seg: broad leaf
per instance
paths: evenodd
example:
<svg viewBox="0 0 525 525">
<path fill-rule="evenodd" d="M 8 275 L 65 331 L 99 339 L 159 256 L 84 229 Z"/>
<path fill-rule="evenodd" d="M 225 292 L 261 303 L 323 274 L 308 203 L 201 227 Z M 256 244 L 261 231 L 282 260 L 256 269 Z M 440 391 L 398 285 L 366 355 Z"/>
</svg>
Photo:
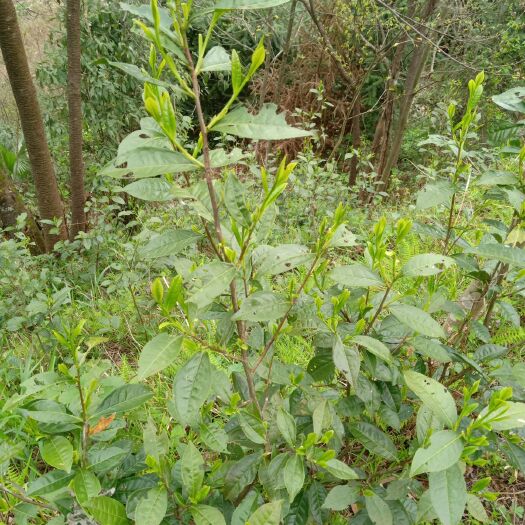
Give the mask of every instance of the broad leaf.
<svg viewBox="0 0 525 525">
<path fill-rule="evenodd" d="M 525 267 L 525 250 L 521 248 L 508 246 L 506 245 L 495 243 L 490 244 L 482 244 L 475 247 L 465 249 L 465 253 L 472 253 L 484 258 L 494 259 L 507 264 L 517 266 L 521 268 Z"/>
<path fill-rule="evenodd" d="M 196 244 L 201 237 L 199 234 L 189 230 L 176 230 L 172 231 L 166 231 L 154 237 L 144 246 L 139 251 L 140 256 L 146 259 L 151 259 L 178 254 L 187 247 Z"/>
<path fill-rule="evenodd" d="M 115 499 L 105 496 L 97 496 L 84 505 L 89 514 L 101 525 L 125 525 L 129 523 L 124 505 Z"/>
<path fill-rule="evenodd" d="M 185 447 L 181 457 L 181 479 L 190 497 L 195 497 L 195 496 L 201 488 L 204 480 L 204 461 L 202 455 L 192 442 L 190 441 Z"/>
<path fill-rule="evenodd" d="M 441 338 L 445 338 L 445 333 L 440 324 L 431 317 L 428 313 L 421 309 L 410 305 L 397 303 L 397 304 L 389 306 L 390 311 L 401 323 L 415 331 L 429 337 Z"/>
<path fill-rule="evenodd" d="M 403 275 L 412 277 L 427 276 L 435 275 L 441 272 L 455 263 L 454 259 L 450 257 L 433 253 L 428 253 L 426 254 L 421 254 L 411 257 L 402 268 Z"/>
<path fill-rule="evenodd" d="M 411 466 L 410 475 L 413 476 L 426 472 L 435 472 L 447 469 L 459 461 L 464 446 L 460 435 L 455 432 L 448 430 L 444 430 L 433 434 L 430 439 L 430 445 L 426 448 L 419 448 L 414 455 Z"/>
<path fill-rule="evenodd" d="M 357 335 L 352 338 L 352 341 L 361 346 L 365 347 L 369 352 L 373 354 L 380 359 L 388 363 L 392 362 L 390 351 L 386 345 L 380 341 L 374 338 L 368 336 L 362 335 Z"/>
<path fill-rule="evenodd" d="M 195 506 L 191 507 L 190 511 L 196 525 L 227 525 L 223 515 L 220 510 L 214 507 L 207 505 L 200 504 Z"/>
<path fill-rule="evenodd" d="M 454 192 L 453 188 L 449 181 L 442 181 L 434 183 L 428 184 L 417 194 L 416 208 L 420 210 L 426 209 L 443 204 L 448 204 L 450 201 Z"/>
<path fill-rule="evenodd" d="M 232 264 L 216 261 L 200 267 L 190 275 L 190 279 L 196 283 L 192 286 L 193 293 L 188 297 L 187 301 L 196 305 L 199 309 L 204 307 L 211 303 L 215 298 L 226 291 L 238 271 Z"/>
<path fill-rule="evenodd" d="M 509 111 L 521 113 L 525 113 L 525 87 L 516 87 L 508 90 L 500 94 L 496 95 L 492 97 L 493 102 L 504 109 Z"/>
<path fill-rule="evenodd" d="M 314 256 L 305 246 L 294 244 L 285 244 L 272 248 L 268 249 L 256 264 L 256 275 L 275 275 L 286 272 L 298 267 L 312 262 Z"/>
<path fill-rule="evenodd" d="M 377 494 L 373 493 L 369 495 L 365 495 L 365 503 L 367 512 L 370 519 L 375 525 L 393 525 L 393 517 L 390 509 L 387 503 L 380 497 Z"/>
<path fill-rule="evenodd" d="M 336 267 L 329 272 L 329 277 L 338 284 L 349 287 L 383 287 L 385 284 L 379 275 L 362 264 L 354 264 L 350 265 Z"/>
<path fill-rule="evenodd" d="M 355 439 L 362 443 L 367 450 L 384 458 L 393 461 L 397 460 L 397 451 L 395 446 L 390 437 L 375 426 L 369 423 L 363 422 L 359 422 L 350 425 L 350 430 Z"/>
<path fill-rule="evenodd" d="M 160 525 L 166 513 L 168 505 L 168 497 L 167 490 L 163 487 L 156 487 L 149 490 L 145 498 L 140 500 L 135 510 L 134 516 L 134 520 L 137 524 L 142 523 L 150 525 Z"/>
<path fill-rule="evenodd" d="M 140 381 L 170 366 L 175 360 L 179 354 L 183 338 L 180 336 L 176 337 L 165 333 L 161 333 L 155 337 L 144 346 L 139 358 L 137 375 L 136 379 Z"/>
<path fill-rule="evenodd" d="M 302 457 L 294 454 L 288 458 L 284 468 L 284 483 L 289 496 L 290 502 L 293 502 L 296 496 L 301 490 L 304 484 L 305 474 L 304 465 Z"/>
<path fill-rule="evenodd" d="M 293 447 L 295 443 L 296 437 L 296 425 L 294 417 L 282 408 L 279 408 L 276 415 L 276 420 L 277 426 L 281 434 L 284 438 L 287 444 Z"/>
<path fill-rule="evenodd" d="M 69 440 L 62 436 L 54 436 L 49 439 L 40 442 L 40 452 L 42 457 L 46 463 L 55 468 L 70 472 L 73 460 L 73 447 L 69 441 Z"/>
<path fill-rule="evenodd" d="M 438 472 L 433 472 L 429 474 L 429 488 L 431 501 L 436 513 L 443 525 L 456 525 L 461 522 L 467 499 L 467 494 L 465 481 L 459 464 L 456 464 L 448 469 Z"/>
<path fill-rule="evenodd" d="M 436 380 L 414 371 L 404 371 L 404 377 L 407 385 L 436 416 L 439 420 L 450 428 L 452 428 L 457 419 L 457 411 L 455 402 L 452 396 L 448 390 Z"/>
<path fill-rule="evenodd" d="M 233 463 L 226 474 L 224 482 L 225 496 L 230 500 L 235 500 L 249 484 L 251 484 L 255 478 L 261 461 L 261 455 L 258 453 L 254 453 L 243 456 L 240 460 Z"/>
<path fill-rule="evenodd" d="M 328 472 L 337 478 L 343 480 L 354 480 L 359 478 L 356 472 L 347 465 L 341 461 L 336 459 L 331 459 L 323 466 Z"/>
<path fill-rule="evenodd" d="M 246 523 L 248 525 L 279 525 L 282 505 L 282 500 L 269 503 L 263 505 L 256 510 L 249 518 Z"/>
<path fill-rule="evenodd" d="M 242 410 L 239 414 L 239 423 L 241 428 L 248 439 L 257 444 L 264 444 L 266 441 L 266 430 L 262 421 L 259 417 L 252 414 L 246 410 Z"/>
<path fill-rule="evenodd" d="M 336 511 L 343 511 L 358 500 L 360 496 L 360 489 L 358 485 L 352 485 L 342 485 L 336 486 L 330 490 L 324 502 L 322 507 L 328 509 Z"/>
<path fill-rule="evenodd" d="M 482 523 L 489 523 L 489 518 L 485 509 L 481 501 L 478 497 L 473 494 L 467 494 L 467 509 L 470 515 L 476 520 Z"/>
<path fill-rule="evenodd" d="M 98 420 L 100 417 L 112 414 L 118 414 L 129 411 L 141 405 L 151 398 L 153 394 L 149 389 L 142 385 L 136 384 L 127 384 L 116 389 L 107 396 L 97 408 L 91 418 Z"/>
<path fill-rule="evenodd" d="M 205 56 L 203 61 L 201 70 L 202 72 L 223 71 L 231 71 L 231 61 L 230 57 L 228 53 L 223 47 L 219 46 L 214 46 L 207 52 Z"/>
<path fill-rule="evenodd" d="M 47 495 L 59 489 L 64 487 L 72 480 L 75 475 L 74 472 L 67 472 L 60 470 L 54 470 L 49 472 L 29 483 L 26 491 L 28 496 L 40 496 Z"/>
<path fill-rule="evenodd" d="M 337 369 L 341 371 L 352 386 L 356 387 L 360 368 L 360 356 L 356 349 L 344 345 L 339 336 L 336 336 L 333 348 L 333 362 Z"/>
<path fill-rule="evenodd" d="M 196 354 L 178 371 L 174 381 L 173 389 L 174 401 L 179 417 L 182 423 L 192 425 L 197 424 L 200 419 L 199 411 L 211 392 L 213 367 L 212 369 L 207 353 L 201 352 Z"/>
<path fill-rule="evenodd" d="M 189 159 L 177 151 L 161 147 L 142 146 L 134 149 L 127 152 L 113 161 L 114 166 L 117 167 L 126 163 L 123 173 L 133 173 L 136 178 L 148 178 L 169 173 L 181 173 L 193 171 L 199 169 L 198 163 Z"/>
<path fill-rule="evenodd" d="M 228 114 L 213 127 L 213 130 L 235 136 L 256 140 L 281 140 L 311 136 L 310 132 L 289 126 L 286 122 L 284 114 L 277 114 L 277 106 L 274 104 L 265 104 L 257 115 L 250 114 L 245 107 L 239 106 L 233 110 Z M 245 1 L 243 0 L 224 0 L 227 1 Z M 277 0 L 262 0 L 265 1 L 279 1 Z"/>
<path fill-rule="evenodd" d="M 88 470 L 79 470 L 77 473 L 71 483 L 71 487 L 74 492 L 78 502 L 82 505 L 92 498 L 98 495 L 101 489 L 101 486 L 97 476 Z"/>
<path fill-rule="evenodd" d="M 123 191 L 136 198 L 147 201 L 166 201 L 171 200 L 175 197 L 172 193 L 172 185 L 163 178 L 145 178 L 133 182 L 127 185 L 123 189 Z"/>
<path fill-rule="evenodd" d="M 242 303 L 239 309 L 232 317 L 232 321 L 241 320 L 265 322 L 280 318 L 284 316 L 290 307 L 290 303 L 272 292 L 259 291 L 250 295 Z"/>
<path fill-rule="evenodd" d="M 123 449 L 115 446 L 110 446 L 106 448 L 97 448 L 93 447 L 88 451 L 89 468 L 95 472 L 99 473 L 106 472 L 119 466 L 122 462 L 129 454 L 128 450 Z"/>
<path fill-rule="evenodd" d="M 229 441 L 228 434 L 220 427 L 217 424 L 211 423 L 209 424 L 200 426 L 199 431 L 200 437 L 206 446 L 213 451 L 221 453 L 227 453 L 227 448 Z"/>
</svg>

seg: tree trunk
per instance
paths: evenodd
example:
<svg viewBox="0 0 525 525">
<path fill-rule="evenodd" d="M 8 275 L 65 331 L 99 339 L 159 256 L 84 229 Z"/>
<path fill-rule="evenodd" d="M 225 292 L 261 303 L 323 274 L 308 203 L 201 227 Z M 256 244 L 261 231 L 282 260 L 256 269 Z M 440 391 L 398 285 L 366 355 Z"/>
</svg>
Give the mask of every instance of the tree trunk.
<svg viewBox="0 0 525 525">
<path fill-rule="evenodd" d="M 68 85 L 67 89 L 69 117 L 69 150 L 71 205 L 71 215 L 70 238 L 72 241 L 79 232 L 86 230 L 84 175 L 82 124 L 81 91 L 81 57 L 80 0 L 67 0 L 67 19 L 66 23 L 67 31 L 68 77 Z"/>
<path fill-rule="evenodd" d="M 414 46 L 412 58 L 407 73 L 400 105 L 399 112 L 392 135 L 393 139 L 383 168 L 379 174 L 380 179 L 380 184 L 378 184 L 378 191 L 385 190 L 388 188 L 391 172 L 398 162 L 400 151 L 410 112 L 420 78 L 430 50 L 429 44 L 425 37 L 428 35 L 428 29 L 425 25 L 437 7 L 439 0 L 428 0 L 420 17 L 423 23 L 417 24 L 416 28 L 418 33 L 415 37 L 419 42 Z"/>
<path fill-rule="evenodd" d="M 31 76 L 14 5 L 12 0 L 0 0 L 0 46 L 17 107 L 26 144 L 37 197 L 40 218 L 50 221 L 58 219 L 62 220 L 58 233 L 50 234 L 50 225 L 44 225 L 43 229 L 46 248 L 50 251 L 58 240 L 67 239 L 67 233 L 64 218 L 64 211 L 55 176 L 53 164 L 47 142 L 42 118 L 35 87 Z"/>
<path fill-rule="evenodd" d="M 26 234 L 33 243 L 30 247 L 31 253 L 36 254 L 44 253 L 46 249 L 42 233 L 32 215 L 26 208 L 21 197 L 14 187 L 6 171 L 0 166 L 0 228 L 8 228 L 16 226 L 18 216 L 25 212 L 26 216 Z"/>
</svg>

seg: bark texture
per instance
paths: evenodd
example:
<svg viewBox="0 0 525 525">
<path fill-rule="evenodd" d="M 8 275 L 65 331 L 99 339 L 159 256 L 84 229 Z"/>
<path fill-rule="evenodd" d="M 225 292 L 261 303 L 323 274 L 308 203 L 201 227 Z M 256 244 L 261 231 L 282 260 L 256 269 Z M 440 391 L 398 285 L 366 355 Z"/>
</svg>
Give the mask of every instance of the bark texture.
<svg viewBox="0 0 525 525">
<path fill-rule="evenodd" d="M 74 239 L 79 232 L 86 230 L 84 175 L 82 124 L 81 89 L 81 40 L 80 15 L 81 11 L 80 0 L 67 0 L 67 23 L 68 83 L 67 91 L 68 97 L 69 123 L 69 151 L 70 173 L 71 210 L 70 239 Z"/>
<path fill-rule="evenodd" d="M 49 252 L 58 240 L 67 238 L 67 233 L 65 225 L 63 204 L 59 193 L 54 171 L 54 167 L 47 142 L 42 118 L 35 87 L 31 75 L 14 5 L 12 0 L 0 0 L 0 47 L 17 107 L 26 144 L 37 197 L 40 218 L 48 220 L 62 219 L 62 226 L 57 234 L 51 234 L 49 225 L 45 225 L 43 229 L 46 248 Z"/>
</svg>

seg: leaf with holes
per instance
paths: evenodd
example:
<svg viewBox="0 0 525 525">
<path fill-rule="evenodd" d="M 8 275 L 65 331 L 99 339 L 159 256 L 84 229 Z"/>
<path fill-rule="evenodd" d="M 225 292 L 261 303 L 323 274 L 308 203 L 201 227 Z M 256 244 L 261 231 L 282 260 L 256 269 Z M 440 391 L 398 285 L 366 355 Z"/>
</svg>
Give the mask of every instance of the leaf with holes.
<svg viewBox="0 0 525 525">
<path fill-rule="evenodd" d="M 455 402 L 451 394 L 444 386 L 434 379 L 414 371 L 409 370 L 404 372 L 404 377 L 407 385 L 436 416 L 442 423 L 452 428 L 457 419 L 457 411 Z"/>
</svg>

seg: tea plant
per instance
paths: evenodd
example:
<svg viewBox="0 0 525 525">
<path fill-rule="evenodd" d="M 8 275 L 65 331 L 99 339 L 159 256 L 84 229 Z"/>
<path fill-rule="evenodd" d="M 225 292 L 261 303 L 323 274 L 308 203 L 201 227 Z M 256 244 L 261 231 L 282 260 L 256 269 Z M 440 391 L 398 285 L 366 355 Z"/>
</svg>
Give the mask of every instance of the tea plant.
<svg viewBox="0 0 525 525">
<path fill-rule="evenodd" d="M 446 207 L 447 225 L 378 220 L 361 247 L 345 225 L 349 211 L 340 205 L 319 221 L 316 239 L 309 244 L 266 245 L 277 214 L 276 202 L 285 190 L 296 164 L 283 160 L 274 167 L 261 166 L 259 187 L 251 192 L 233 168 L 244 157 L 243 150 L 212 147 L 216 132 L 254 141 L 309 137 L 309 133 L 290 126 L 271 104 L 253 114 L 237 103 L 241 92 L 265 59 L 263 42 L 257 46 L 247 67 L 219 46 L 207 49 L 214 29 L 229 10 L 276 6 L 283 0 L 220 0 L 213 8 L 207 34 L 195 36 L 191 31 L 196 12 L 191 3 L 171 2 L 168 10 L 151 1 L 151 8 L 122 5 L 141 19 L 136 22 L 151 45 L 148 73 L 125 63 L 117 65 L 144 80 L 144 105 L 150 116 L 120 145 L 117 159 L 103 171 L 124 180 L 124 192 L 147 201 L 174 201 L 195 220 L 191 229 L 165 230 L 140 247 L 141 257 L 158 262 L 170 256 L 177 274 L 156 278 L 151 284 L 151 294 L 163 318 L 157 335 L 143 347 L 136 370 L 112 376 L 109 363 L 96 357 L 94 349 L 102 340 L 87 337 L 83 322 L 53 332 L 64 353 L 56 367 L 21 382 L 20 392 L 2 404 L 1 512 L 14 511 L 24 517 L 40 514 L 48 523 L 95 522 L 102 525 L 179 523 L 249 525 L 352 523 L 461 523 L 465 512 L 480 522 L 490 520 L 483 505 L 496 499 L 489 477 L 477 476 L 484 465 L 503 454 L 516 469 L 524 470 L 525 456 L 521 434 L 525 419 L 523 367 L 504 360 L 511 347 L 493 343 L 494 335 L 520 312 L 506 299 L 520 300 L 525 253 L 521 248 L 524 148 L 513 173 L 484 173 L 474 181 L 466 149 L 477 119 L 484 75 L 471 80 L 465 114 L 457 120 L 454 105 L 449 108 L 454 158 L 448 178 L 428 185 L 418 197 L 419 208 Z M 232 96 L 222 110 L 206 121 L 201 79 L 223 70 L 231 71 Z M 471 231 L 465 204 L 473 183 L 484 194 L 483 207 L 499 205 L 507 223 L 487 217 L 487 231 Z M 305 367 L 280 361 L 274 349 L 284 335 L 311 342 L 316 352 Z M 194 132 L 180 136 L 175 105 L 181 96 L 194 105 Z M 187 356 L 167 395 L 162 373 L 183 356 Z M 435 251 L 403 257 L 415 233 Z M 182 255 L 199 243 L 201 255 L 192 261 Z M 38 464 L 25 460 L 38 445 Z M 451 281 L 460 282 L 467 290 L 458 294 Z"/>
</svg>

